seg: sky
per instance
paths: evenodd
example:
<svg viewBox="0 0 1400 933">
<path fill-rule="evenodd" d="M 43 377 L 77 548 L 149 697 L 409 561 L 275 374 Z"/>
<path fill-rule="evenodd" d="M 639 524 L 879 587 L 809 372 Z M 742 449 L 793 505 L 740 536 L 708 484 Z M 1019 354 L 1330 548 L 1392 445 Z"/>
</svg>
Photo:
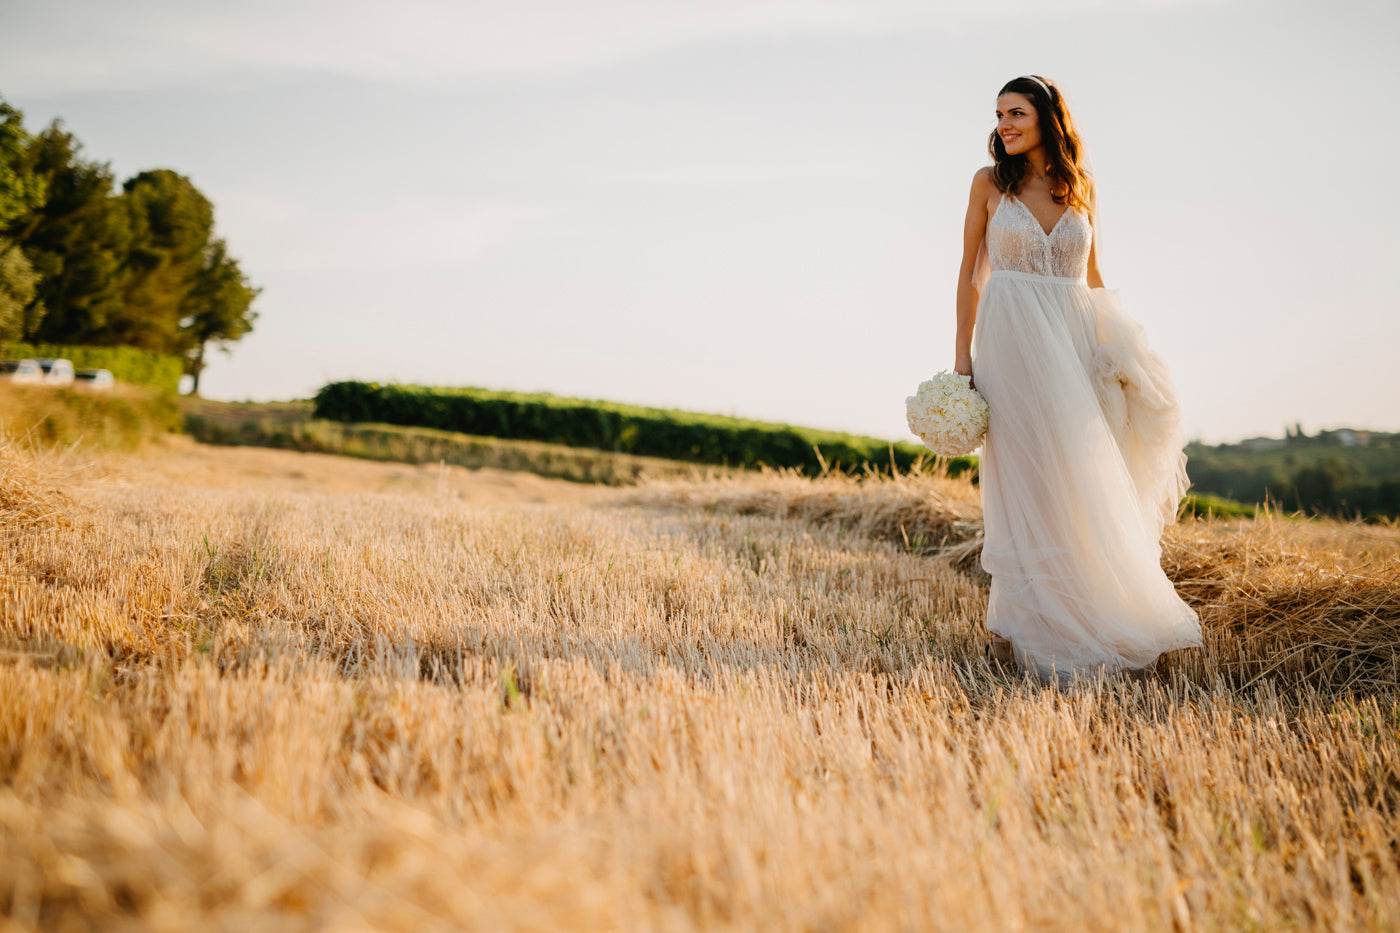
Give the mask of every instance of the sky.
<svg viewBox="0 0 1400 933">
<path fill-rule="evenodd" d="M 902 403 L 922 379 L 953 365 L 956 283 L 969 185 L 986 152 L 998 87 L 1020 73 L 1045 74 L 1066 92 L 1099 185 L 1101 269 L 1172 369 L 1189 435 L 1210 442 L 1344 426 L 1400 431 L 1400 193 L 1389 167 L 1400 148 L 1400 3 L 1195 0 L 1065 0 L 1061 2 L 858 0 L 396 0 L 0 0 L 0 92 L 35 131 L 57 117 L 121 179 L 158 166 L 185 173 L 215 204 L 217 230 L 261 293 L 255 332 L 209 364 L 201 391 L 214 399 L 306 398 L 328 380 L 359 379 L 536 391 L 713 412 L 910 440 Z"/>
</svg>

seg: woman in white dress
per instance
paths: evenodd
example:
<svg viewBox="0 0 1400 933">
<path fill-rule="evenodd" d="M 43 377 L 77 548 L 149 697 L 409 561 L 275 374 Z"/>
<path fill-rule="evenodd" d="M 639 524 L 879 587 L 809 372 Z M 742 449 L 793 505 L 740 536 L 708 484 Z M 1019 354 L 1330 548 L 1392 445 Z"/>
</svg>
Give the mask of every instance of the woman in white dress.
<svg viewBox="0 0 1400 933">
<path fill-rule="evenodd" d="M 1160 537 L 1187 486 L 1180 413 L 1166 364 L 1148 348 L 1143 330 L 1122 312 L 1115 293 L 1104 289 L 1095 247 L 1095 192 L 1069 112 L 1056 86 L 1040 76 L 1021 76 L 1005 84 L 997 98 L 997 124 L 988 145 L 995 164 L 979 171 L 973 179 L 957 298 L 956 371 L 970 376 L 991 410 L 979 467 L 986 533 L 981 565 L 992 576 L 987 616 L 993 658 L 1017 661 L 1044 679 L 1063 683 L 1082 673 L 1145 670 L 1165 651 L 1201 645 L 1200 619 L 1179 597 L 1160 567 Z"/>
</svg>

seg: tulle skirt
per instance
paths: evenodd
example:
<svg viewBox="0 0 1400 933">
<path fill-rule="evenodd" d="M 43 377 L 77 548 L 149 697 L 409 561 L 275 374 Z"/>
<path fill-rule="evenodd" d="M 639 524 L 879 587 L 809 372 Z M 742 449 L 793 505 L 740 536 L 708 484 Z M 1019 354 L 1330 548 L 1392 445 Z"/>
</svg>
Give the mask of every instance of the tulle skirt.
<svg viewBox="0 0 1400 933">
<path fill-rule="evenodd" d="M 982 290 L 972 345 L 974 381 L 990 406 L 990 420 L 979 469 L 986 538 L 981 563 L 992 579 L 987 616 L 988 630 L 1011 640 L 1018 659 L 1045 679 L 1066 682 L 1077 674 L 1145 668 L 1164 652 L 1202 644 L 1198 615 L 1181 600 L 1160 567 L 1160 536 L 1187 485 L 1180 414 L 1166 364 L 1149 348 L 1143 330 L 1122 312 L 1116 292 L 1088 288 L 1084 281 L 997 270 Z"/>
</svg>

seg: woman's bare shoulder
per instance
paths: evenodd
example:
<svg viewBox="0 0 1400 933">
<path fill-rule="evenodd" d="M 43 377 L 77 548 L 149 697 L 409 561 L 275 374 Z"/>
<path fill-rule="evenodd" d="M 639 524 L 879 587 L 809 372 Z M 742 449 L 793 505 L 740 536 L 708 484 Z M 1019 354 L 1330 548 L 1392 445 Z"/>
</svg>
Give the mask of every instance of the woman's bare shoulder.
<svg viewBox="0 0 1400 933">
<path fill-rule="evenodd" d="M 971 188 L 969 203 L 969 211 L 975 205 L 982 205 L 985 209 L 988 219 L 994 210 L 999 193 L 995 180 L 993 167 L 987 166 L 977 170 L 974 176 Z"/>
<path fill-rule="evenodd" d="M 977 170 L 973 178 L 970 194 L 970 203 L 975 204 L 979 203 L 987 204 L 989 209 L 997 190 L 992 167 L 987 166 Z"/>
</svg>

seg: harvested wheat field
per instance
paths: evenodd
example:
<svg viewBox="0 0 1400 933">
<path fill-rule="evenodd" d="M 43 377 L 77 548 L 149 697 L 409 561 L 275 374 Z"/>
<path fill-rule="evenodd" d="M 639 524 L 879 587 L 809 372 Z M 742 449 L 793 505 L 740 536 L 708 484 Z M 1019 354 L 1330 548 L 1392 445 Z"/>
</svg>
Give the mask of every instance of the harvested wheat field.
<svg viewBox="0 0 1400 933">
<path fill-rule="evenodd" d="M 990 668 L 983 657 L 976 490 L 940 477 L 805 480 L 775 475 L 597 490 L 483 476 L 383 465 L 181 447 L 87 464 L 4 448 L 0 453 L 4 588 L 0 643 L 0 909 L 11 928 L 615 930 L 1383 930 L 1400 924 L 1400 529 L 1265 518 L 1247 522 L 1189 522 L 1169 532 L 1163 562 L 1207 622 L 1208 647 L 1164 662 L 1154 680 L 1108 679 L 1057 692 Z"/>
</svg>

